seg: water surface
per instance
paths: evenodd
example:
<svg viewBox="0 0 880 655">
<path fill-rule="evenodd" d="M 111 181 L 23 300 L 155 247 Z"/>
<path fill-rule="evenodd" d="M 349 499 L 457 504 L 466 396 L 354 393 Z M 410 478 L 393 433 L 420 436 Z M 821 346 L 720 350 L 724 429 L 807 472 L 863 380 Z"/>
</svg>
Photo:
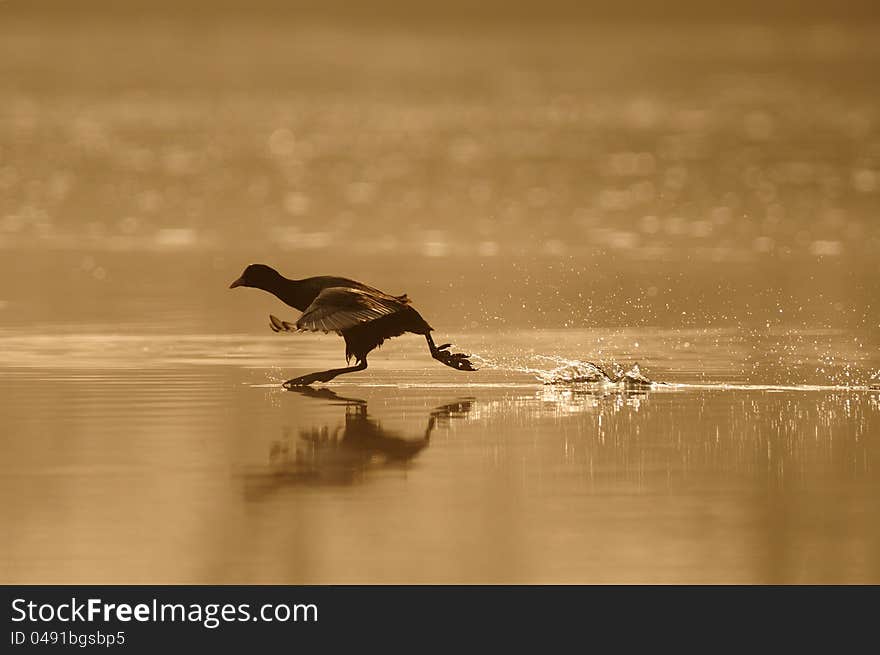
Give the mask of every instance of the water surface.
<svg viewBox="0 0 880 655">
<path fill-rule="evenodd" d="M 545 357 L 523 354 L 522 341 L 557 358 L 581 356 L 583 345 L 603 338 L 599 331 L 454 335 L 497 354 L 495 366 L 470 374 L 444 369 L 428 358 L 418 337 L 393 341 L 366 371 L 313 390 L 284 391 L 280 381 L 341 359 L 341 343 L 331 337 L 200 334 L 117 336 L 107 327 L 87 333 L 34 336 L 17 331 L 2 335 L 4 365 L 0 383 L 3 423 L 0 523 L 10 538 L 0 548 L 0 573 L 5 582 L 335 583 L 360 582 L 860 582 L 880 580 L 880 531 L 877 527 L 880 393 L 860 386 L 785 384 L 768 373 L 767 384 L 735 384 L 736 362 L 719 357 L 716 341 L 736 342 L 729 335 L 693 336 L 684 358 L 659 358 L 681 334 L 640 335 L 641 362 L 651 376 L 674 383 L 636 392 L 585 385 L 543 385 L 523 369 L 538 367 Z M 631 361 L 632 340 L 621 336 L 602 353 L 607 361 Z"/>
</svg>

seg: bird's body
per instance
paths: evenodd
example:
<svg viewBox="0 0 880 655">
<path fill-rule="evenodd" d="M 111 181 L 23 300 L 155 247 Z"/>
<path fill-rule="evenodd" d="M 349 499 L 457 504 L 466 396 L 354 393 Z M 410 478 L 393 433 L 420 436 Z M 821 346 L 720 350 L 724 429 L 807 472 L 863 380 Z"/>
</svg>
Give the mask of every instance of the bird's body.
<svg viewBox="0 0 880 655">
<path fill-rule="evenodd" d="M 304 376 L 287 382 L 287 386 L 298 386 L 317 381 L 327 381 L 340 374 L 365 369 L 367 355 L 386 340 L 409 332 L 425 336 L 432 356 L 448 366 L 461 370 L 474 370 L 466 355 L 448 353 L 449 344 L 437 347 L 430 336 L 432 328 L 415 309 L 406 295 L 391 295 L 351 279 L 333 276 L 321 276 L 295 280 L 286 278 L 270 267 L 258 263 L 247 267 L 244 272 L 230 287 L 247 286 L 262 289 L 278 297 L 281 301 L 304 313 L 294 324 L 269 316 L 273 331 L 312 331 L 335 332 L 346 340 L 346 360 L 355 359 L 356 366 L 343 369 L 334 369 Z"/>
<path fill-rule="evenodd" d="M 293 280 L 285 278 L 279 274 L 275 277 L 269 274 L 262 281 L 267 283 L 267 287 L 258 287 L 271 293 L 290 306 L 303 313 L 326 288 L 342 288 L 358 290 L 380 298 L 402 299 L 406 296 L 391 296 L 369 286 L 347 278 L 332 276 L 321 276 L 311 277 L 300 280 Z"/>
</svg>

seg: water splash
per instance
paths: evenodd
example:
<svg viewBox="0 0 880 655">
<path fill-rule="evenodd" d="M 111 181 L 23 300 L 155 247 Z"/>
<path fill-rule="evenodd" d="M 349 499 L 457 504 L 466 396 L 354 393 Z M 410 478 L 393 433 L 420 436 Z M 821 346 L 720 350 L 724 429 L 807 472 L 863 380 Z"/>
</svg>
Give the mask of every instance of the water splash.
<svg viewBox="0 0 880 655">
<path fill-rule="evenodd" d="M 660 383 L 654 382 L 642 373 L 639 364 L 634 364 L 630 369 L 625 369 L 617 363 L 612 363 L 610 372 L 598 364 L 556 356 L 536 355 L 535 359 L 553 364 L 553 368 L 547 368 L 509 364 L 479 356 L 470 358 L 482 368 L 504 371 L 531 374 L 544 385 L 571 385 L 576 384 L 606 386 L 614 386 L 620 388 L 648 388 Z"/>
<path fill-rule="evenodd" d="M 647 388 L 657 384 L 642 373 L 640 367 L 637 363 L 626 371 L 618 364 L 613 362 L 611 373 L 594 363 L 575 360 L 566 360 L 561 365 L 549 370 L 538 370 L 534 373 L 540 381 L 547 385 L 587 384 L 594 385 L 612 385 L 624 388 Z"/>
</svg>

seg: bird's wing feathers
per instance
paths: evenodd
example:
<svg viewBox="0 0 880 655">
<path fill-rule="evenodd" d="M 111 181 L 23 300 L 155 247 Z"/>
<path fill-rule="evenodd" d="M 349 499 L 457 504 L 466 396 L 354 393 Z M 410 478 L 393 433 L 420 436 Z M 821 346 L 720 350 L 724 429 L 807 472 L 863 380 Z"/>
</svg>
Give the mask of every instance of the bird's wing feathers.
<svg viewBox="0 0 880 655">
<path fill-rule="evenodd" d="M 348 287 L 331 287 L 323 290 L 306 309 L 295 325 L 298 330 L 325 331 L 341 331 L 397 312 L 407 307 L 408 301 L 384 294 L 379 295 L 360 289 Z"/>
</svg>

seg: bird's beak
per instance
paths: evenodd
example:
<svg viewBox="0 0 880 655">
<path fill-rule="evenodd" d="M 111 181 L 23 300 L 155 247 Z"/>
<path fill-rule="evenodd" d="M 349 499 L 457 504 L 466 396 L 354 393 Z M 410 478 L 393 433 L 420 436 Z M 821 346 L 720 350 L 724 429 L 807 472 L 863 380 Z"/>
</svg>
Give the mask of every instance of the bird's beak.
<svg viewBox="0 0 880 655">
<path fill-rule="evenodd" d="M 230 284 L 229 289 L 231 289 L 244 285 L 244 281 L 242 277 L 240 277 L 234 281 Z"/>
</svg>

